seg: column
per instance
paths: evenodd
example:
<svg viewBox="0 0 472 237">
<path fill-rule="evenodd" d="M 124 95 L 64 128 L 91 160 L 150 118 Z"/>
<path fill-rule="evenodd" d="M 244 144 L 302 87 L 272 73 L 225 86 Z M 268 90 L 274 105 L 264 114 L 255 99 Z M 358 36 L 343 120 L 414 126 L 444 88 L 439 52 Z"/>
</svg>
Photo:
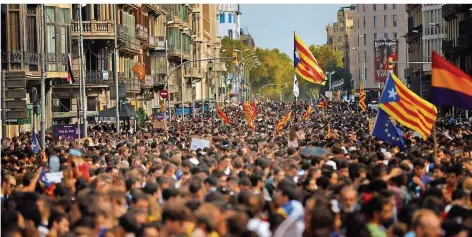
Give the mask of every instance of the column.
<svg viewBox="0 0 472 237">
<path fill-rule="evenodd" d="M 90 20 L 92 20 L 90 21 L 95 20 L 94 12 L 94 8 L 95 6 L 94 5 L 96 4 L 90 4 Z"/>
</svg>

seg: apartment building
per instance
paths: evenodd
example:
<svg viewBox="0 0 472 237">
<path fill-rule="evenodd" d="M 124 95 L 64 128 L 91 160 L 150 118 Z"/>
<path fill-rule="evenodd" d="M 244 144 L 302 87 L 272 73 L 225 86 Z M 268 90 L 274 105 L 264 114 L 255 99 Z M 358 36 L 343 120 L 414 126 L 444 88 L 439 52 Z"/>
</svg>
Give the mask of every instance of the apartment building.
<svg viewBox="0 0 472 237">
<path fill-rule="evenodd" d="M 239 4 L 220 4 L 217 8 L 219 13 L 218 18 L 219 23 L 218 26 L 218 33 L 221 38 L 228 37 L 232 39 L 240 39 L 240 19 L 241 15 L 240 8 Z"/>
<path fill-rule="evenodd" d="M 340 8 L 337 12 L 337 21 L 331 25 L 326 25 L 327 37 L 327 44 L 331 46 L 333 50 L 341 52 L 343 57 L 343 64 L 345 68 L 349 68 L 349 36 L 353 26 L 353 14 L 354 6 L 350 6 L 348 7 L 344 7 Z"/>
<path fill-rule="evenodd" d="M 371 89 L 373 93 L 378 94 L 378 89 L 383 86 L 379 83 L 375 83 L 375 67 L 374 41 L 384 39 L 397 41 L 397 51 L 399 64 L 397 66 L 398 76 L 401 80 L 406 81 L 404 75 L 405 64 L 406 58 L 406 44 L 404 36 L 408 30 L 407 23 L 406 4 L 357 4 L 353 13 L 353 29 L 350 35 L 350 55 L 349 59 L 350 69 L 355 88 L 359 88 L 360 80 L 364 79 L 364 88 Z"/>
<path fill-rule="evenodd" d="M 46 128 L 56 124 L 69 124 L 77 122 L 77 113 L 79 92 L 80 60 L 82 59 L 82 73 L 86 83 L 86 98 L 84 104 L 87 108 L 87 114 L 91 123 L 99 111 L 116 105 L 116 99 L 110 96 L 114 90 L 115 75 L 117 71 L 120 88 L 124 88 L 127 95 L 119 100 L 129 102 L 135 109 L 144 108 L 147 114 L 151 115 L 153 109 L 160 108 L 161 99 L 158 92 L 166 86 L 166 75 L 183 62 L 197 59 L 218 57 L 221 40 L 218 36 L 216 5 L 199 4 L 44 4 L 46 68 Z M 2 113 L 2 120 L 4 135 L 12 136 L 21 131 L 31 131 L 32 119 L 10 119 L 6 121 L 7 117 L 15 117 L 14 113 L 23 118 L 25 113 L 30 116 L 33 88 L 37 91 L 37 98 L 41 97 L 40 84 L 41 73 L 40 50 L 42 40 L 40 36 L 42 6 L 37 4 L 5 4 L 1 6 L 2 32 L 6 40 L 2 40 L 2 77 L 4 85 L 19 79 L 25 79 L 26 92 L 21 102 L 26 101 L 27 110 L 10 111 Z M 178 101 L 191 102 L 197 100 L 207 100 L 218 95 L 219 79 L 220 72 L 225 70 L 223 63 L 217 61 L 210 63 L 212 71 L 207 73 L 207 61 L 186 64 L 170 76 L 168 89 L 173 106 L 178 105 Z M 73 83 L 67 82 L 68 70 L 67 59 L 69 53 L 72 58 Z M 136 64 L 144 66 L 145 76 L 139 79 L 132 69 Z M 114 62 L 114 44 L 115 36 L 118 42 L 118 64 Z M 83 51 L 79 54 L 79 35 L 83 37 Z M 36 116 L 35 128 L 39 128 L 39 116 Z M 6 94 L 13 91 L 2 92 L 2 99 L 7 98 Z M 7 103 L 19 107 L 19 101 Z M 18 89 L 15 93 L 24 93 Z"/>
<path fill-rule="evenodd" d="M 446 4 L 442 6 L 442 16 L 444 19 L 445 30 L 447 33 L 447 38 L 442 41 L 442 50 L 445 58 L 453 63 L 462 70 L 472 76 L 472 4 Z"/>
</svg>

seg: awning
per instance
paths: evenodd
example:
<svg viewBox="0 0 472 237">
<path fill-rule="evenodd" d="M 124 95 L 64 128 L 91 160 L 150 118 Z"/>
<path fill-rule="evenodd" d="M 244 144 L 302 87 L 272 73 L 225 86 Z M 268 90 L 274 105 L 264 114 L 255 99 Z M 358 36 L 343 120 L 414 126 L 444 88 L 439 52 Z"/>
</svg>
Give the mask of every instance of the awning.
<svg viewBox="0 0 472 237">
<path fill-rule="evenodd" d="M 129 103 L 125 103 L 127 104 L 120 104 L 119 111 L 120 120 L 121 119 L 123 119 L 135 117 L 137 116 L 137 114 Z M 116 117 L 116 107 L 112 107 L 105 110 L 100 111 L 97 117 L 102 117 L 111 118 Z"/>
</svg>

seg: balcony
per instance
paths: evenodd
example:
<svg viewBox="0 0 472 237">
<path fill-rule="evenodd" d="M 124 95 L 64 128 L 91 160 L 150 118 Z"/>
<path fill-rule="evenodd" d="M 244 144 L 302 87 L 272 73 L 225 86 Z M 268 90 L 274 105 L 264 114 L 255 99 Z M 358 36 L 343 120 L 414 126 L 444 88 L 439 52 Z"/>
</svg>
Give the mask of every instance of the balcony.
<svg viewBox="0 0 472 237">
<path fill-rule="evenodd" d="M 149 35 L 147 27 L 137 24 L 136 27 L 136 37 L 141 40 L 141 41 L 146 42 L 148 41 Z"/>
<path fill-rule="evenodd" d="M 451 40 L 444 40 L 442 44 L 442 50 L 445 56 L 449 58 L 456 58 L 457 56 L 461 56 L 465 55 L 470 54 L 471 46 L 470 39 L 468 35 L 463 35 Z"/>
<path fill-rule="evenodd" d="M 134 75 L 126 75 L 122 72 L 120 72 L 119 75 L 120 81 L 124 81 L 126 86 L 126 92 L 133 93 L 139 93 L 141 90 L 141 83 L 138 79 L 134 78 Z"/>
<path fill-rule="evenodd" d="M 113 22 L 103 21 L 82 21 L 82 34 L 84 39 L 114 39 L 114 35 L 115 31 L 114 28 L 114 24 Z M 79 35 L 79 22 L 75 21 L 74 20 L 71 24 L 71 33 L 72 37 L 78 37 Z"/>
<path fill-rule="evenodd" d="M 450 21 L 457 18 L 457 14 L 459 13 L 463 13 L 468 12 L 471 7 L 472 9 L 472 4 L 444 4 L 442 7 L 442 16 L 446 21 Z"/>
<path fill-rule="evenodd" d="M 113 75 L 114 75 L 112 71 L 100 70 L 87 70 L 85 73 L 85 78 L 86 84 L 87 86 L 96 87 L 108 87 L 109 85 L 114 83 L 114 79 Z M 73 71 L 74 82 L 70 83 L 64 78 L 61 78 L 53 80 L 52 84 L 58 86 L 65 85 L 71 85 L 78 86 L 80 77 L 79 76 L 79 72 L 80 71 L 77 70 Z"/>
<path fill-rule="evenodd" d="M 36 53 L 33 53 L 25 51 L 3 51 L 1 55 L 2 70 L 12 70 L 35 71 L 39 71 L 39 67 L 40 55 Z"/>
<path fill-rule="evenodd" d="M 184 73 L 184 77 L 198 79 L 198 78 L 202 78 L 202 73 L 203 75 L 201 68 L 191 67 L 186 67 Z"/>
<path fill-rule="evenodd" d="M 181 54 L 181 50 L 179 46 L 175 46 L 171 45 L 172 46 L 168 46 L 168 57 L 176 57 L 180 58 L 182 56 Z"/>
<path fill-rule="evenodd" d="M 165 50 L 165 37 L 161 36 L 154 36 L 150 35 L 148 41 L 147 45 L 145 46 L 153 50 Z"/>
<path fill-rule="evenodd" d="M 160 8 L 159 4 L 142 4 L 143 9 L 149 13 L 152 14 L 156 14 L 156 15 L 160 14 Z"/>
<path fill-rule="evenodd" d="M 130 27 L 122 25 L 118 25 L 118 34 L 117 36 L 119 41 L 119 47 L 120 51 L 127 53 L 133 54 L 134 55 L 138 53 L 140 48 L 140 44 L 139 40 L 137 40 L 132 32 L 135 30 Z"/>
</svg>

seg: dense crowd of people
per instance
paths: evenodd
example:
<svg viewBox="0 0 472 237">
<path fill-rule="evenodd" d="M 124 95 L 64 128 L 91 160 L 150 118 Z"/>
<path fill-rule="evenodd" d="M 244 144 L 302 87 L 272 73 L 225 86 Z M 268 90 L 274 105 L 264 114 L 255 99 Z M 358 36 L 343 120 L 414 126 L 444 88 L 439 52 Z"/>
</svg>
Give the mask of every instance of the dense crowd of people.
<svg viewBox="0 0 472 237">
<path fill-rule="evenodd" d="M 48 134 L 45 147 L 37 153 L 33 153 L 31 133 L 2 139 L 1 164 L 1 192 L 2 236 L 86 236 L 115 237 L 126 236 L 163 237 L 179 236 L 206 237 L 260 236 L 329 237 L 340 236 L 353 237 L 414 236 L 418 237 L 451 236 L 465 237 L 472 228 L 472 125 L 466 120 L 440 118 L 436 123 L 436 143 L 432 137 L 425 140 L 402 128 L 406 151 L 370 136 L 369 120 L 375 117 L 376 111 L 362 112 L 354 102 L 330 103 L 324 114 L 318 109 L 306 120 L 302 117 L 309 104 L 300 102 L 258 102 L 255 130 L 249 129 L 241 105 L 228 105 L 223 109 L 231 121 L 231 125 L 224 124 L 217 115 L 183 119 L 176 117 L 164 128 L 154 128 L 151 122 L 141 124 L 133 134 L 114 132 L 114 126 L 100 124 L 89 126 L 89 138 L 81 141 L 54 140 Z M 275 131 L 276 124 L 291 110 L 293 118 L 279 131 Z M 192 139 L 211 140 L 209 147 L 192 149 Z"/>
</svg>

